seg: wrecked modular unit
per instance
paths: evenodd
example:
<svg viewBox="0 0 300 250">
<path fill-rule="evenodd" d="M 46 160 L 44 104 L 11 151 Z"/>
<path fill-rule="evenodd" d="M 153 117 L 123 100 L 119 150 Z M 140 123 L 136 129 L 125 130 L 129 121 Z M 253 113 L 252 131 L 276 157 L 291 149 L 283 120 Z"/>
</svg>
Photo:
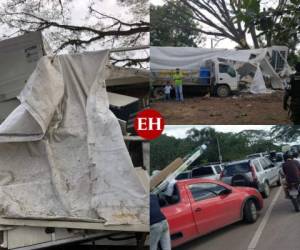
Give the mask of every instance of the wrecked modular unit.
<svg viewBox="0 0 300 250">
<path fill-rule="evenodd" d="M 25 86 L 28 79 L 36 67 L 38 62 L 42 56 L 52 54 L 51 50 L 47 43 L 44 39 L 40 31 L 36 32 L 31 32 L 21 36 L 4 40 L 0 42 L 0 122 L 2 122 L 20 103 L 17 97 Z M 106 86 L 110 92 L 117 92 L 109 94 L 109 102 L 114 113 L 118 118 L 128 122 L 134 114 L 147 105 L 147 95 L 145 94 L 149 89 L 149 71 L 141 69 L 127 68 L 120 67 L 107 64 L 107 68 L 110 72 L 109 79 L 106 79 Z M 137 94 L 131 96 L 135 89 L 141 89 Z M 122 101 L 118 101 L 121 97 Z M 123 106 L 119 107 L 121 103 Z"/>
<path fill-rule="evenodd" d="M 268 92 L 267 85 L 269 84 L 271 89 L 283 89 L 284 87 L 285 81 L 291 72 L 290 67 L 287 62 L 288 48 L 284 46 L 275 46 L 268 48 L 241 50 L 215 49 L 180 47 L 150 47 L 151 59 L 151 79 L 154 85 L 158 82 L 168 80 L 176 68 L 180 68 L 185 76 L 186 81 L 190 85 L 196 86 L 198 84 L 196 79 L 199 77 L 199 71 L 201 67 L 206 67 L 211 61 L 225 62 L 233 66 L 233 67 L 239 74 L 240 78 L 240 82 L 247 82 L 249 85 L 249 91 L 255 94 Z M 266 79 L 268 79 L 268 84 L 266 84 Z"/>
</svg>

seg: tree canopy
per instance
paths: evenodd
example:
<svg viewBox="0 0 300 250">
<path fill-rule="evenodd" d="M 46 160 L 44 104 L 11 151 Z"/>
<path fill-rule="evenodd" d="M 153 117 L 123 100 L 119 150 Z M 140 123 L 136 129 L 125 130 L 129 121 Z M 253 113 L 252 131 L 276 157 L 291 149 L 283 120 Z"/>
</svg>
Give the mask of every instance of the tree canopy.
<svg viewBox="0 0 300 250">
<path fill-rule="evenodd" d="M 272 136 L 275 140 L 280 141 L 293 142 L 299 140 L 300 138 L 300 126 L 294 125 L 286 125 L 284 126 L 280 125 L 276 125 L 272 127 L 271 134 Z"/>
<path fill-rule="evenodd" d="M 187 8 L 182 2 L 177 0 L 171 3 L 167 3 L 162 6 L 157 6 L 151 5 L 150 10 L 151 29 L 150 44 L 153 46 L 173 46 L 178 47 L 183 46 L 196 47 L 203 42 L 204 38 L 200 35 L 196 29 L 198 25 L 192 16 L 192 11 Z M 189 13 L 189 15 L 181 15 L 182 11 Z"/>
<path fill-rule="evenodd" d="M 271 131 L 259 130 L 247 130 L 237 133 L 231 133 L 219 132 L 214 129 L 209 127 L 199 130 L 194 128 L 186 132 L 187 137 L 183 139 L 173 137 L 164 134 L 155 140 L 151 142 L 151 170 L 162 169 L 165 167 L 177 157 L 183 157 L 192 152 L 197 147 L 203 144 L 208 146 L 204 154 L 199 158 L 195 164 L 204 164 L 219 161 L 218 146 L 218 141 L 220 146 L 220 150 L 223 162 L 244 159 L 247 155 L 255 153 L 273 151 L 281 151 L 281 146 L 289 142 L 295 142 L 300 136 L 300 129 L 292 126 L 274 126 Z M 280 133 L 285 134 L 286 130 L 290 130 L 290 134 L 280 138 L 278 137 Z M 274 130 L 277 130 L 276 134 L 274 134 Z M 291 137 L 293 133 L 295 135 Z"/>
<path fill-rule="evenodd" d="M 222 39 L 228 39 L 236 43 L 238 48 L 242 49 L 266 47 L 274 45 L 283 45 L 287 46 L 292 57 L 297 56 L 297 46 L 300 42 L 300 0 L 273 0 L 268 2 L 259 0 L 217 0 L 213 1 L 207 0 L 182 0 L 180 6 L 176 3 L 177 1 L 166 0 L 166 6 L 172 6 L 177 9 L 176 13 L 176 18 L 169 18 L 166 14 L 163 22 L 161 22 L 161 30 L 172 25 L 184 28 L 190 32 L 197 31 L 199 36 L 206 35 Z M 187 20 L 197 25 L 192 25 L 178 24 L 178 20 Z"/>
<path fill-rule="evenodd" d="M 148 39 L 150 27 L 149 20 L 149 5 L 147 0 L 115 0 L 124 11 L 123 15 L 118 16 L 103 12 L 103 5 L 108 5 L 114 1 L 92 0 L 88 2 L 81 2 L 78 0 L 7 0 L 0 5 L 0 25 L 10 31 L 1 37 L 6 38 L 12 35 L 14 36 L 33 31 L 41 31 L 48 41 L 55 52 L 59 52 L 65 49 L 75 51 L 86 50 L 88 46 L 94 47 L 99 46 L 107 48 L 127 46 L 126 47 L 137 46 L 143 44 L 148 45 Z M 78 18 L 74 16 L 73 10 L 75 5 L 83 6 L 81 11 L 85 16 Z M 150 57 L 145 57 L 140 61 L 147 61 Z"/>
</svg>

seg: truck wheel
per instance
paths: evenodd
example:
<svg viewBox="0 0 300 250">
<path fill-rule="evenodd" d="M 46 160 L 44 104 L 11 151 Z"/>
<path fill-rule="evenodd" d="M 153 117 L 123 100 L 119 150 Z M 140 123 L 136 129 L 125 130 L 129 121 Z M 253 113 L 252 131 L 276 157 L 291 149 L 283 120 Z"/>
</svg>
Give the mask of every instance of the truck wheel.
<svg viewBox="0 0 300 250">
<path fill-rule="evenodd" d="M 164 97 L 164 88 L 162 87 L 155 87 L 153 91 L 153 95 L 155 99 L 163 99 Z"/>
<path fill-rule="evenodd" d="M 246 201 L 243 212 L 244 216 L 244 221 L 248 223 L 254 223 L 257 219 L 258 215 L 257 213 L 257 209 L 255 204 L 253 200 L 249 200 L 247 201 Z"/>
<path fill-rule="evenodd" d="M 270 194 L 270 188 L 267 182 L 265 182 L 264 185 L 264 189 L 262 193 L 261 193 L 263 198 L 268 198 Z"/>
<path fill-rule="evenodd" d="M 226 85 L 218 85 L 216 89 L 216 92 L 217 96 L 222 97 L 228 97 L 230 94 L 230 88 Z"/>
</svg>

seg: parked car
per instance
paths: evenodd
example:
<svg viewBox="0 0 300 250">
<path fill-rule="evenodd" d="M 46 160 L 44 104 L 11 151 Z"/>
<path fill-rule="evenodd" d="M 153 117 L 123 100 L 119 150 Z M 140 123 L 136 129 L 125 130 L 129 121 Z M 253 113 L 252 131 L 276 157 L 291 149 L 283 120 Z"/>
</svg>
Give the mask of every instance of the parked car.
<svg viewBox="0 0 300 250">
<path fill-rule="evenodd" d="M 292 146 L 291 147 L 292 152 L 293 151 L 300 152 L 300 145 L 294 145 Z"/>
<path fill-rule="evenodd" d="M 281 165 L 284 161 L 283 153 L 281 152 L 269 152 L 271 153 L 267 155 L 268 159 L 269 159 L 275 164 L 279 164 Z"/>
<path fill-rule="evenodd" d="M 235 186 L 247 186 L 257 188 L 261 193 L 264 198 L 268 197 L 270 193 L 270 186 L 275 184 L 279 186 L 281 185 L 280 176 L 279 169 L 280 171 L 280 164 L 276 164 L 272 162 L 266 157 L 257 157 L 259 158 L 248 159 L 239 161 L 231 162 L 224 166 L 224 170 L 221 174 L 220 180 L 230 185 Z"/>
<path fill-rule="evenodd" d="M 256 189 L 247 187 L 233 187 L 219 181 L 209 179 L 195 178 L 194 179 L 182 180 L 178 181 L 175 185 L 172 197 L 167 199 L 162 195 L 160 199 L 162 211 L 166 217 L 169 224 L 172 246 L 175 247 L 184 243 L 241 220 L 243 220 L 248 223 L 252 223 L 256 221 L 258 216 L 258 211 L 262 209 L 263 205 L 263 200 L 261 195 Z"/>
<path fill-rule="evenodd" d="M 207 178 L 212 179 L 219 180 L 220 176 L 220 172 L 221 173 L 223 169 L 223 165 L 221 164 L 213 164 L 209 165 L 196 167 L 191 170 L 191 177 L 194 178 Z"/>
<path fill-rule="evenodd" d="M 251 159 L 259 157 L 263 157 L 269 154 L 265 152 L 260 152 L 262 153 L 257 153 L 251 154 L 246 156 L 247 159 Z"/>
<path fill-rule="evenodd" d="M 188 179 L 192 178 L 192 173 L 189 169 L 188 171 L 185 171 L 176 176 L 175 180 L 181 180 Z"/>
</svg>

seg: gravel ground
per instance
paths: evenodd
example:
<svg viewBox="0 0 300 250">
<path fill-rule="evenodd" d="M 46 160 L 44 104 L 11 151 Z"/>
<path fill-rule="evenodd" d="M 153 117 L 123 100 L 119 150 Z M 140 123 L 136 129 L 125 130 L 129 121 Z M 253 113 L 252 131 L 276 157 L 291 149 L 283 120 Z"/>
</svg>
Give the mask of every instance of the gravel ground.
<svg viewBox="0 0 300 250">
<path fill-rule="evenodd" d="M 159 111 L 165 119 L 167 125 L 186 124 L 216 125 L 219 124 L 253 124 L 262 125 L 285 124 L 290 124 L 287 112 L 282 107 L 283 91 L 275 91 L 270 94 L 261 94 L 257 95 L 247 94 L 242 94 L 238 96 L 233 96 L 225 98 L 212 97 L 208 96 L 198 97 L 192 96 L 186 96 L 184 102 L 168 101 L 154 101 L 151 103 L 151 107 Z"/>
</svg>

